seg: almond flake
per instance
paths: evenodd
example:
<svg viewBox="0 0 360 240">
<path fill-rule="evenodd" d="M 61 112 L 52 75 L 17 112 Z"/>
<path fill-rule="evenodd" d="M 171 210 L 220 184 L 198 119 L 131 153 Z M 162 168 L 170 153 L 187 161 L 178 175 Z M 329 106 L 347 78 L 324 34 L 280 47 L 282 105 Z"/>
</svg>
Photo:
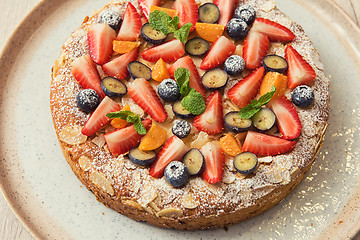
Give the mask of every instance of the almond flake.
<svg viewBox="0 0 360 240">
<path fill-rule="evenodd" d="M 234 174 L 229 171 L 227 171 L 225 170 L 223 175 L 222 182 L 227 183 L 225 184 L 230 184 L 234 182 L 236 178 Z"/>
<path fill-rule="evenodd" d="M 160 209 L 154 202 L 150 202 L 149 205 L 155 212 L 159 212 L 160 210 Z"/>
<path fill-rule="evenodd" d="M 158 212 L 157 214 L 159 217 L 163 217 L 172 218 L 181 217 L 183 215 L 183 211 L 177 208 L 166 208 L 168 209 L 164 209 Z"/>
<path fill-rule="evenodd" d="M 139 172 L 134 172 L 134 173 L 132 177 L 130 185 L 130 189 L 136 194 L 137 194 L 142 184 L 141 173 Z"/>
<path fill-rule="evenodd" d="M 140 193 L 140 197 L 138 200 L 138 201 L 142 206 L 146 206 L 155 199 L 158 195 L 156 188 L 152 186 L 152 185 L 149 181 L 147 184 L 146 183 Z"/>
<path fill-rule="evenodd" d="M 191 193 L 187 192 L 183 195 L 182 200 L 182 204 L 185 208 L 189 209 L 193 209 L 199 206 L 200 203 L 195 198 Z"/>
<path fill-rule="evenodd" d="M 269 156 L 264 157 L 258 158 L 258 162 L 261 163 L 271 163 L 273 161 L 273 157 Z"/>
<path fill-rule="evenodd" d="M 123 200 L 122 203 L 130 207 L 137 208 L 139 210 L 143 210 L 143 207 L 138 203 L 132 200 Z"/>
<path fill-rule="evenodd" d="M 97 145 L 97 146 L 101 148 L 102 147 L 105 145 L 105 141 L 104 136 L 103 134 L 98 135 L 100 136 L 95 137 L 92 141 L 93 143 Z"/>
<path fill-rule="evenodd" d="M 196 139 L 191 143 L 191 148 L 196 148 L 200 149 L 203 146 L 209 141 L 209 136 L 206 132 L 200 131 Z"/>
<path fill-rule="evenodd" d="M 89 171 L 91 168 L 91 161 L 88 157 L 84 156 L 81 156 L 78 161 L 79 163 L 80 168 L 84 171 Z"/>
<path fill-rule="evenodd" d="M 75 125 L 66 125 L 59 133 L 59 139 L 64 142 L 71 145 L 77 145 L 86 142 L 87 138 L 87 136 L 82 134 L 81 131 L 82 127 Z"/>
<path fill-rule="evenodd" d="M 105 191 L 112 196 L 113 194 L 114 196 L 114 190 L 112 186 L 108 180 L 100 173 L 96 171 L 95 171 L 91 173 L 89 178 L 91 182 L 97 186 L 97 187 L 101 188 Z"/>
</svg>

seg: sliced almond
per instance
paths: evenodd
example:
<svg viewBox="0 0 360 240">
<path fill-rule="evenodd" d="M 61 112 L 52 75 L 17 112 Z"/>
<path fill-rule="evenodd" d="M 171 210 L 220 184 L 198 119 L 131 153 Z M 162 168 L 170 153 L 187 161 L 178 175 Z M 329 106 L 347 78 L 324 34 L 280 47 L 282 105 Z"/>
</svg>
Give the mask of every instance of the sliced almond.
<svg viewBox="0 0 360 240">
<path fill-rule="evenodd" d="M 95 171 L 90 174 L 90 181 L 96 185 L 98 187 L 102 189 L 106 192 L 112 196 L 113 194 L 114 196 L 114 190 L 112 186 L 108 180 L 100 173 L 96 171 Z"/>
<path fill-rule="evenodd" d="M 98 135 L 100 136 L 95 137 L 92 141 L 93 143 L 97 145 L 97 146 L 101 148 L 102 147 L 105 145 L 105 141 L 104 136 L 103 134 Z"/>
<path fill-rule="evenodd" d="M 136 194 L 137 194 L 142 184 L 141 173 L 139 172 L 134 172 L 134 173 L 131 180 L 130 186 L 130 190 L 131 190 Z"/>
<path fill-rule="evenodd" d="M 89 171 L 91 168 L 91 161 L 88 157 L 84 156 L 81 156 L 78 161 L 79 163 L 80 168 L 84 171 Z"/>
<path fill-rule="evenodd" d="M 191 143 L 191 148 L 196 148 L 200 149 L 203 146 L 208 142 L 209 142 L 209 136 L 206 132 L 200 131 L 196 139 Z"/>
<path fill-rule="evenodd" d="M 142 206 L 146 206 L 155 199 L 158 195 L 157 190 L 151 183 L 152 182 L 148 182 L 147 185 L 146 183 L 140 193 L 140 197 L 138 200 L 138 201 Z"/>
<path fill-rule="evenodd" d="M 222 182 L 227 183 L 225 184 L 230 184 L 234 182 L 236 178 L 235 176 L 236 175 L 231 172 L 227 171 L 225 171 L 223 175 Z"/>
<path fill-rule="evenodd" d="M 153 209 L 151 207 L 147 206 L 143 206 L 143 209 L 148 213 L 154 215 L 155 213 Z"/>
<path fill-rule="evenodd" d="M 188 192 L 184 194 L 182 198 L 182 204 L 185 208 L 190 209 L 194 209 L 199 206 L 200 203 L 195 198 L 191 193 Z"/>
<path fill-rule="evenodd" d="M 159 217 L 163 217 L 172 218 L 181 217 L 183 215 L 183 211 L 181 209 L 175 208 L 166 208 L 168 209 L 164 209 L 158 212 L 157 214 Z"/>
<path fill-rule="evenodd" d="M 59 139 L 64 142 L 71 145 L 75 145 L 84 143 L 87 139 L 87 136 L 82 134 L 81 131 L 82 128 L 80 126 L 74 125 L 66 125 L 59 133 Z"/>
<path fill-rule="evenodd" d="M 143 207 L 138 203 L 132 200 L 123 200 L 122 203 L 130 207 L 137 208 L 139 210 L 143 210 Z"/>
<path fill-rule="evenodd" d="M 149 203 L 149 205 L 155 212 L 159 212 L 160 210 L 160 209 L 154 202 L 150 202 L 152 203 Z"/>
</svg>

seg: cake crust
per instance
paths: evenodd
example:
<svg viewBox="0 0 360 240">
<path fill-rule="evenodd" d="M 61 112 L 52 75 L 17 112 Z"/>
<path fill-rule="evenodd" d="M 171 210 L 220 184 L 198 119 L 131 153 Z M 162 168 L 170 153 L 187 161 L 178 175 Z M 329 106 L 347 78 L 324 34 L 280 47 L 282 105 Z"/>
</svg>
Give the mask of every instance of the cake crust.
<svg viewBox="0 0 360 240">
<path fill-rule="evenodd" d="M 270 208 L 279 202 L 299 184 L 310 167 L 322 144 L 327 125 L 329 113 L 329 80 L 326 76 L 318 53 L 300 25 L 296 24 L 276 7 L 274 1 L 258 0 L 240 1 L 240 4 L 246 3 L 255 7 L 258 17 L 263 17 L 279 23 L 290 29 L 297 36 L 291 44 L 315 70 L 317 77 L 311 85 L 316 99 L 310 109 L 297 109 L 303 127 L 294 150 L 286 154 L 259 158 L 259 166 L 254 174 L 249 177 L 242 176 L 235 171 L 232 165 L 232 159 L 227 156 L 222 183 L 214 184 L 209 184 L 200 177 L 192 177 L 183 188 L 172 188 L 163 178 L 157 179 L 150 177 L 148 168 L 141 168 L 133 165 L 125 155 L 115 157 L 111 155 L 103 139 L 103 134 L 112 129 L 103 128 L 95 136 L 87 137 L 81 134 L 81 129 L 89 115 L 82 112 L 76 107 L 76 95 L 82 89 L 72 75 L 70 64 L 77 58 L 89 52 L 87 41 L 87 30 L 90 24 L 97 22 L 101 11 L 108 8 L 116 8 L 123 16 L 127 2 L 131 2 L 139 10 L 136 0 L 128 1 L 114 1 L 90 17 L 86 17 L 80 27 L 72 33 L 63 46 L 61 52 L 52 69 L 52 79 L 50 93 L 50 106 L 55 129 L 58 137 L 60 146 L 68 163 L 79 180 L 96 196 L 97 200 L 116 211 L 137 221 L 144 221 L 159 227 L 191 230 L 224 227 L 255 216 Z M 281 43 L 273 43 L 267 53 L 284 56 L 285 45 Z M 226 93 L 239 79 L 231 79 L 224 91 L 223 105 L 231 108 Z M 195 132 L 194 142 L 198 141 L 200 135 L 212 141 L 214 137 Z M 129 103 L 136 107 L 130 98 L 116 99 L 121 104 Z M 133 110 L 134 112 L 145 115 L 141 109 Z M 285 96 L 290 99 L 290 92 Z M 100 71 L 101 77 L 105 75 Z M 170 119 L 174 117 L 169 114 Z"/>
</svg>

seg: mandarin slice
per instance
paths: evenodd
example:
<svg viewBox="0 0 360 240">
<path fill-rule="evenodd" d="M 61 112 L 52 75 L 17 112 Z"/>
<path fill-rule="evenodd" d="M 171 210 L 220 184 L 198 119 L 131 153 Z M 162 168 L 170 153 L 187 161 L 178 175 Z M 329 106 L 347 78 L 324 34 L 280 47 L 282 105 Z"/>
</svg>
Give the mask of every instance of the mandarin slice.
<svg viewBox="0 0 360 240">
<path fill-rule="evenodd" d="M 116 118 L 112 119 L 110 123 L 112 127 L 117 128 L 123 128 L 127 126 L 128 122 L 125 120 L 119 118 Z M 130 108 L 129 104 L 126 104 L 121 111 L 130 111 Z"/>
<path fill-rule="evenodd" d="M 169 15 L 169 16 L 173 18 L 174 17 L 178 15 L 178 12 L 175 10 L 167 8 L 159 7 L 160 6 L 151 5 L 150 8 L 150 12 L 152 12 L 156 10 L 163 11 Z"/>
<path fill-rule="evenodd" d="M 225 27 L 221 25 L 217 24 L 202 23 L 198 22 L 196 24 L 196 31 L 200 37 L 210 42 L 213 42 L 218 38 L 223 35 L 223 34 Z"/>
<path fill-rule="evenodd" d="M 113 50 L 116 52 L 121 54 L 129 52 L 138 46 L 139 46 L 139 42 L 124 41 L 120 41 L 114 40 L 113 43 Z"/>
<path fill-rule="evenodd" d="M 151 126 L 146 135 L 142 139 L 138 148 L 141 150 L 146 151 L 154 150 L 160 147 L 165 141 L 167 137 L 167 133 L 165 129 L 160 126 L 153 121 L 152 125 Z"/>
<path fill-rule="evenodd" d="M 166 65 L 166 64 L 161 57 L 156 63 L 153 68 L 152 73 L 152 79 L 153 79 L 158 82 L 160 82 L 171 77 Z"/>
<path fill-rule="evenodd" d="M 241 149 L 241 148 L 235 138 L 230 134 L 225 134 L 224 136 L 220 138 L 220 145 L 223 151 L 227 154 L 231 156 L 235 156 L 240 153 L 242 152 Z"/>
<path fill-rule="evenodd" d="M 276 72 L 268 72 L 264 77 L 262 83 L 260 87 L 260 95 L 263 95 L 271 91 L 271 87 L 274 86 L 276 87 L 276 91 L 272 99 L 275 99 L 284 95 L 287 89 L 288 80 L 287 76 L 284 75 Z"/>
</svg>

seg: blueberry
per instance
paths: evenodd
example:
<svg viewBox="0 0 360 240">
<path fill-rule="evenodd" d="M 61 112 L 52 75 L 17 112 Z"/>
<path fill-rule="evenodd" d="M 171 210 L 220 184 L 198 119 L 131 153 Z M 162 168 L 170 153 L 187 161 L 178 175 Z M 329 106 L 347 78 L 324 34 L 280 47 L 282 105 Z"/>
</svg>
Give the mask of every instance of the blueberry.
<svg viewBox="0 0 360 240">
<path fill-rule="evenodd" d="M 180 92 L 176 81 L 172 79 L 165 79 L 159 84 L 158 89 L 158 93 L 161 98 L 165 101 L 169 102 L 173 102 L 177 101 L 180 97 Z"/>
<path fill-rule="evenodd" d="M 164 176 L 168 183 L 174 187 L 179 187 L 183 186 L 186 182 L 189 176 L 189 173 L 187 167 L 182 162 L 176 161 L 172 161 L 174 162 L 170 162 L 166 168 L 165 167 Z"/>
<path fill-rule="evenodd" d="M 291 94 L 292 102 L 297 106 L 302 108 L 306 108 L 310 106 L 314 100 L 314 94 L 312 90 L 309 86 L 305 85 L 300 85 L 293 90 Z"/>
<path fill-rule="evenodd" d="M 226 59 L 226 60 L 224 64 L 224 70 L 227 74 L 231 76 L 235 76 L 240 74 L 244 71 L 245 67 L 245 63 L 244 59 L 240 56 L 236 55 L 233 55 Z"/>
<path fill-rule="evenodd" d="M 115 30 L 119 30 L 122 20 L 122 19 L 119 12 L 114 9 L 107 9 L 103 11 L 100 16 L 100 22 L 108 24 L 109 26 Z"/>
<path fill-rule="evenodd" d="M 98 95 L 95 90 L 91 89 L 84 89 L 79 92 L 76 99 L 77 99 L 77 106 L 83 111 L 87 113 L 93 112 L 97 107 L 99 104 L 100 100 Z"/>
<path fill-rule="evenodd" d="M 250 25 L 254 22 L 256 17 L 256 13 L 254 9 L 250 5 L 246 4 L 240 6 L 235 10 L 234 15 L 235 18 L 241 19 L 247 23 L 249 25 Z"/>
<path fill-rule="evenodd" d="M 247 36 L 248 32 L 248 26 L 246 22 L 242 20 L 237 18 L 232 18 L 228 23 L 226 29 L 227 32 L 230 37 L 236 40 L 240 40 L 245 38 Z"/>
<path fill-rule="evenodd" d="M 190 134 L 191 128 L 190 124 L 187 121 L 183 120 L 175 120 L 173 126 L 172 125 L 172 130 L 173 134 L 180 138 L 184 138 L 188 136 Z"/>
</svg>

